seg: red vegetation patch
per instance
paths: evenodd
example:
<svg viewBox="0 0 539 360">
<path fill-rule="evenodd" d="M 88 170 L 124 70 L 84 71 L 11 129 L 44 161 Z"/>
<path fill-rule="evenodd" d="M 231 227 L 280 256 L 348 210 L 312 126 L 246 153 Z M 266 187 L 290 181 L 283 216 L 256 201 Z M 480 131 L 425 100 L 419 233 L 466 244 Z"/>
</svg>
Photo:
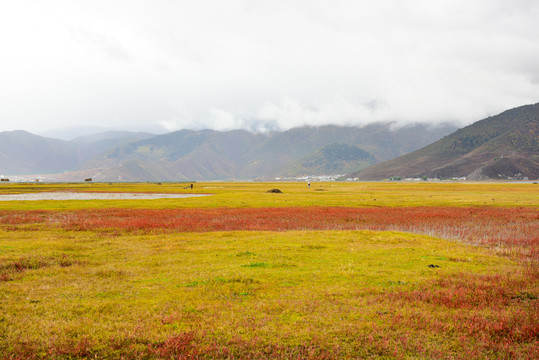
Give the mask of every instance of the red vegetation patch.
<svg viewBox="0 0 539 360">
<path fill-rule="evenodd" d="M 539 334 L 539 302 L 536 295 L 539 278 L 539 269 L 532 267 L 525 267 L 522 273 L 501 275 L 482 275 L 465 273 L 447 278 L 440 278 L 425 284 L 414 290 L 398 290 L 388 294 L 387 300 L 393 309 L 408 308 L 417 309 L 410 313 L 401 314 L 396 311 L 392 316 L 393 326 L 397 329 L 404 328 L 429 333 L 452 334 L 460 339 L 460 343 L 469 358 L 479 358 L 486 354 L 497 354 L 492 358 L 523 358 L 536 359 L 539 355 L 539 345 L 537 341 Z M 454 311 L 449 312 L 441 311 L 443 307 Z"/>
<path fill-rule="evenodd" d="M 198 358 L 200 350 L 195 346 L 196 335 L 192 332 L 187 332 L 179 334 L 171 336 L 161 343 L 149 347 L 150 352 L 156 355 L 160 358 L 190 359 Z"/>
<path fill-rule="evenodd" d="M 500 310 L 515 305 L 520 308 L 524 308 L 526 304 L 531 304 L 535 307 L 539 306 L 534 288 L 526 289 L 539 283 L 539 269 L 532 267 L 525 267 L 518 274 L 501 274 L 483 275 L 464 273 L 448 278 L 439 278 L 418 289 L 399 292 L 391 292 L 390 297 L 396 300 L 402 300 L 425 303 L 452 309 L 483 309 Z M 536 323 L 537 329 L 539 329 L 539 323 Z"/>
<path fill-rule="evenodd" d="M 457 314 L 454 318 L 447 319 L 428 312 L 418 309 L 403 315 L 394 315 L 389 325 L 372 325 L 372 331 L 360 328 L 351 330 L 349 343 L 341 344 L 328 341 L 324 336 L 316 337 L 309 341 L 296 345 L 283 343 L 267 342 L 257 337 L 250 339 L 235 338 L 227 340 L 217 339 L 200 332 L 182 332 L 171 335 L 159 342 L 148 341 L 141 338 L 123 338 L 120 345 L 111 343 L 108 348 L 115 349 L 113 358 L 124 359 L 304 359 L 326 360 L 337 359 L 382 358 L 475 359 L 491 358 L 502 359 L 536 359 L 538 354 L 537 342 L 533 342 L 537 335 L 537 329 L 528 329 L 520 324 L 513 314 L 503 313 L 488 317 L 484 317 L 471 313 Z M 46 352 L 48 358 L 92 358 L 103 359 L 112 357 L 107 351 L 107 346 L 92 347 L 92 342 L 84 338 L 80 340 L 51 340 L 46 350 L 40 350 L 40 344 L 28 342 L 20 342 L 14 345 L 6 355 L 12 359 L 43 359 Z M 429 334 L 435 333 L 440 335 L 433 337 Z M 525 331 L 524 337 L 520 332 Z"/>
<path fill-rule="evenodd" d="M 13 276 L 26 270 L 33 269 L 38 269 L 45 266 L 49 265 L 48 259 L 41 258 L 37 257 L 25 257 L 27 258 L 22 258 L 15 261 L 0 263 L 0 281 L 9 281 L 13 280 Z"/>
<path fill-rule="evenodd" d="M 322 207 L 297 207 L 293 208 L 229 208 L 207 209 L 100 209 L 59 212 L 49 211 L 0 211 L 0 223 L 7 229 L 21 230 L 20 225 L 40 225 L 55 226 L 68 230 L 124 231 L 129 232 L 144 233 L 170 231 L 179 232 L 198 232 L 242 230 L 249 231 L 326 230 L 394 230 L 420 233 L 489 246 L 507 254 L 535 260 L 539 259 L 539 211 L 532 208 L 448 207 L 370 208 Z"/>
<path fill-rule="evenodd" d="M 180 360 L 197 359 L 304 359 L 326 360 L 343 358 L 338 347 L 334 348 L 322 344 L 316 339 L 300 345 L 286 345 L 263 342 L 257 338 L 249 340 L 239 338 L 226 341 L 216 342 L 205 335 L 194 332 L 182 332 L 170 336 L 161 342 L 148 342 L 140 339 L 124 338 L 118 348 L 111 342 L 110 347 L 116 350 L 114 358 L 123 359 L 176 359 Z M 40 350 L 40 344 L 24 341 L 20 341 L 11 347 L 12 354 L 5 354 L 7 359 L 22 359 L 29 360 L 46 358 L 71 359 L 88 359 L 92 358 L 101 359 L 111 358 L 109 354 L 103 353 L 103 349 L 91 348 L 91 343 L 88 339 L 84 338 L 80 340 L 51 339 L 46 350 Z M 137 345 L 146 345 L 142 347 Z"/>
</svg>

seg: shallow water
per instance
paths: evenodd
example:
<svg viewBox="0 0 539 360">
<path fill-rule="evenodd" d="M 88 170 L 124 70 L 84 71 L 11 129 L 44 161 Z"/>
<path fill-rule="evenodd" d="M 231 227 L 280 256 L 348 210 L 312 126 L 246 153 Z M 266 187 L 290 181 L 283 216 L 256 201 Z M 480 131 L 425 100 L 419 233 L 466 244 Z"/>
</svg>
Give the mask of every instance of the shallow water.
<svg viewBox="0 0 539 360">
<path fill-rule="evenodd" d="M 161 199 L 184 198 L 207 196 L 209 194 L 177 194 L 155 193 L 100 193 L 78 192 L 42 192 L 38 193 L 13 194 L 5 195 L 0 195 L 0 201 L 25 201 L 48 200 L 144 200 Z"/>
</svg>

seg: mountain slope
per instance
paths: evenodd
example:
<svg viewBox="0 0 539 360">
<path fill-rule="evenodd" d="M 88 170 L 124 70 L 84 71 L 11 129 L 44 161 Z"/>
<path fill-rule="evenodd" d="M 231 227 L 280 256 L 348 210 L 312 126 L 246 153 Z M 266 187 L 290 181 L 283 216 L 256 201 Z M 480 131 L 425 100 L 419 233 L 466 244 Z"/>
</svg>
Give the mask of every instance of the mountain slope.
<svg viewBox="0 0 539 360">
<path fill-rule="evenodd" d="M 82 166 L 79 174 L 103 181 L 135 181 L 160 180 L 164 181 L 191 180 L 249 179 L 259 178 L 268 180 L 287 173 L 300 171 L 300 163 L 329 145 L 342 144 L 356 147 L 358 151 L 368 152 L 368 163 L 389 159 L 427 144 L 454 130 L 452 126 L 431 127 L 419 124 L 393 129 L 390 124 L 374 124 L 362 128 L 331 126 L 295 128 L 288 131 L 265 134 L 257 134 L 241 130 L 222 132 L 207 130 L 199 131 L 183 130 L 126 144 L 93 159 Z M 343 166 L 332 170 L 326 165 L 317 169 L 311 168 L 306 170 L 318 172 L 328 170 L 342 174 Z M 359 157 L 356 169 L 364 167 L 366 163 L 362 153 Z M 348 166 L 347 171 L 354 169 Z"/>
<path fill-rule="evenodd" d="M 372 165 L 375 161 L 373 156 L 369 153 L 355 146 L 344 144 L 335 143 L 326 146 L 307 157 L 302 160 L 284 174 L 288 177 L 306 175 L 344 174 Z"/>
<path fill-rule="evenodd" d="M 79 147 L 67 141 L 42 137 L 23 131 L 10 131 L 0 133 L 0 174 L 9 174 L 49 173 L 63 171 L 74 167 L 84 160 Z"/>
<path fill-rule="evenodd" d="M 123 144 L 152 135 L 143 133 L 121 132 L 97 134 L 90 137 L 86 137 L 68 141 L 38 136 L 22 130 L 16 131 L 0 132 L 0 174 L 30 174 L 55 173 L 73 170 L 90 159 L 106 151 Z"/>
<path fill-rule="evenodd" d="M 107 131 L 105 132 L 101 132 L 90 135 L 80 136 L 75 138 L 70 141 L 76 142 L 91 143 L 95 143 L 101 141 L 108 141 L 117 140 L 124 141 L 127 139 L 137 140 L 146 139 L 157 135 L 145 132 L 119 131 Z"/>
<path fill-rule="evenodd" d="M 411 177 L 421 177 L 425 176 L 435 178 L 466 177 L 471 180 L 489 179 L 502 179 L 527 177 L 536 180 L 539 176 L 539 103 L 508 110 L 498 115 L 484 119 L 457 131 L 432 144 L 413 152 L 395 159 L 375 165 L 350 175 L 363 180 L 378 180 L 394 176 Z"/>
</svg>

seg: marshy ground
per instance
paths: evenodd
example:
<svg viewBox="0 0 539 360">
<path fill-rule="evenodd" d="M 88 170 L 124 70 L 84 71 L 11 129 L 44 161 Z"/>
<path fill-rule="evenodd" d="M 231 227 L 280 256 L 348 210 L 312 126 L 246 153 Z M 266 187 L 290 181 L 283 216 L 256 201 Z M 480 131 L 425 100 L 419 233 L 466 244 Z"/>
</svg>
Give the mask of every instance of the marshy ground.
<svg viewBox="0 0 539 360">
<path fill-rule="evenodd" d="M 538 258 L 539 250 L 539 188 L 532 184 L 441 184 L 341 183 L 306 184 L 213 183 L 196 185 L 193 192 L 214 194 L 208 197 L 177 199 L 26 201 L 0 202 L 0 352 L 6 358 L 301 358 L 537 358 L 539 354 Z M 43 186 L 11 184 L 0 188 L 2 194 L 47 191 L 188 193 L 181 184 L 52 184 Z M 265 192 L 277 186 L 283 194 Z"/>
</svg>

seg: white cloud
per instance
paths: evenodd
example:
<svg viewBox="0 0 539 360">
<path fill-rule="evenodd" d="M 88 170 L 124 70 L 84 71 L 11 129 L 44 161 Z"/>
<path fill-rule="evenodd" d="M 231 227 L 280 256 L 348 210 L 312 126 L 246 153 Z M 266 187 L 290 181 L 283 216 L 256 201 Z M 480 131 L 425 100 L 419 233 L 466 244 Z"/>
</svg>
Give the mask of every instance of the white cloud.
<svg viewBox="0 0 539 360">
<path fill-rule="evenodd" d="M 233 129 L 238 128 L 240 124 L 232 114 L 223 110 L 219 109 L 211 109 L 210 112 L 209 124 L 208 124 L 210 128 L 217 130 L 229 130 Z"/>
<path fill-rule="evenodd" d="M 180 129 L 180 127 L 175 121 L 165 120 L 160 120 L 162 121 L 158 121 L 158 124 L 167 131 L 170 132 L 175 131 Z"/>
<path fill-rule="evenodd" d="M 270 123 L 275 123 L 278 128 L 285 129 L 301 126 L 317 126 L 327 124 L 362 126 L 374 121 L 389 121 L 395 119 L 391 119 L 386 107 L 378 105 L 373 101 L 364 104 L 352 102 L 344 98 L 338 98 L 309 104 L 309 106 L 305 106 L 295 99 L 287 99 L 277 104 L 268 102 L 259 108 L 254 117 Z"/>
<path fill-rule="evenodd" d="M 114 37 L 110 37 L 89 31 L 79 27 L 69 29 L 74 41 L 82 45 L 87 47 L 89 51 L 99 51 L 104 53 L 114 59 L 129 62 L 133 62 L 132 56 L 128 50 Z"/>
<path fill-rule="evenodd" d="M 18 128 L 37 130 L 72 125 L 119 126 L 136 129 L 158 125 L 167 130 L 186 128 L 247 129 L 260 131 L 304 125 L 340 124 L 361 125 L 374 121 L 455 121 L 467 123 L 512 107 L 539 101 L 539 39 L 536 28 L 539 17 L 539 2 L 522 0 L 382 0 L 374 2 L 348 0 L 324 1 L 313 0 L 147 1 L 103 1 L 79 2 L 59 1 L 14 1 L 0 3 L 0 42 L 2 49 L 0 60 L 0 131 Z"/>
</svg>

